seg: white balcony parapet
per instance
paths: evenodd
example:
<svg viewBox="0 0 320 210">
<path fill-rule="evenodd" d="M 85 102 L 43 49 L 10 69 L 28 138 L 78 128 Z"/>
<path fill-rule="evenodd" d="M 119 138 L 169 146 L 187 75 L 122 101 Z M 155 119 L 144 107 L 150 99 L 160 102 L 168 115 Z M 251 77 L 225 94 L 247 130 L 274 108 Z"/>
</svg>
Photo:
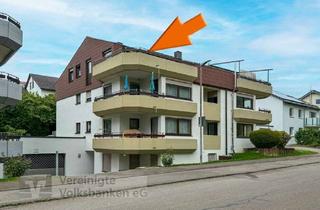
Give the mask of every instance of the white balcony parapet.
<svg viewBox="0 0 320 210">
<path fill-rule="evenodd" d="M 305 118 L 305 126 L 308 127 L 320 127 L 320 118 Z"/>
</svg>

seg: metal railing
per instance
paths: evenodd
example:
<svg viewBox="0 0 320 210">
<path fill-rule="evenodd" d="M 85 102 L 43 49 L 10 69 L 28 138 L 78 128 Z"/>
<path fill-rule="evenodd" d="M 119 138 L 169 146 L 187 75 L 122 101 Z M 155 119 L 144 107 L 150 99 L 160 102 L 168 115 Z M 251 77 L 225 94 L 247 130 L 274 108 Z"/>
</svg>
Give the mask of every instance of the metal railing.
<svg viewBox="0 0 320 210">
<path fill-rule="evenodd" d="M 271 110 L 259 108 L 258 112 L 259 111 L 260 112 L 271 113 Z"/>
<path fill-rule="evenodd" d="M 320 127 L 320 118 L 305 118 L 305 126 L 316 127 Z"/>
<path fill-rule="evenodd" d="M 20 84 L 20 79 L 16 76 L 12 75 L 12 74 L 0 71 L 0 79 L 5 79 L 11 82 L 13 82 L 17 84 Z"/>
<path fill-rule="evenodd" d="M 21 24 L 19 22 L 9 15 L 5 13 L 0 12 L 0 19 L 3 19 L 8 21 L 16 26 L 20 29 L 21 28 Z"/>
<path fill-rule="evenodd" d="M 111 137 L 111 138 L 115 137 L 119 137 L 134 138 L 163 138 L 166 136 L 163 134 L 154 134 L 138 133 L 102 133 L 100 134 L 98 133 L 93 136 L 96 138 L 100 138 Z"/>
<path fill-rule="evenodd" d="M 142 90 L 132 89 L 130 90 L 123 90 L 101 96 L 95 98 L 95 101 L 97 101 L 110 98 L 114 96 L 129 95 L 144 95 L 156 97 L 166 97 L 166 96 L 162 94 L 158 94 L 157 92 L 153 92 L 145 90 Z"/>
</svg>

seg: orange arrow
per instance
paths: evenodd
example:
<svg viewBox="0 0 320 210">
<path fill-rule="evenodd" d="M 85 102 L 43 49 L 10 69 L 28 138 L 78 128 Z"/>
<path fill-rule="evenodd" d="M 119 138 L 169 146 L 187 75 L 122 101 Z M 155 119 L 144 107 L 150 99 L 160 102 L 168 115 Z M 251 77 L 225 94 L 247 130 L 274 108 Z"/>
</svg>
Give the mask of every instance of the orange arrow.
<svg viewBox="0 0 320 210">
<path fill-rule="evenodd" d="M 180 17 L 175 18 L 175 19 L 166 30 L 158 39 L 149 50 L 154 51 L 177 47 L 183 46 L 190 45 L 192 44 L 188 36 L 198 31 L 206 26 L 206 23 L 201 13 L 182 24 L 181 22 L 179 18 Z"/>
</svg>

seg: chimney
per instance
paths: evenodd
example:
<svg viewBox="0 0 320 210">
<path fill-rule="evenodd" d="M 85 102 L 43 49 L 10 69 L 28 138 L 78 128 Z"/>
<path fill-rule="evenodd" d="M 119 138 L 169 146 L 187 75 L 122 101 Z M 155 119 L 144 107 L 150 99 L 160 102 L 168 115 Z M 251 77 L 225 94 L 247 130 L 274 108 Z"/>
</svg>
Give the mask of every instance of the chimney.
<svg viewBox="0 0 320 210">
<path fill-rule="evenodd" d="M 182 52 L 180 51 L 175 51 L 174 53 L 174 57 L 177 59 L 182 60 Z"/>
</svg>

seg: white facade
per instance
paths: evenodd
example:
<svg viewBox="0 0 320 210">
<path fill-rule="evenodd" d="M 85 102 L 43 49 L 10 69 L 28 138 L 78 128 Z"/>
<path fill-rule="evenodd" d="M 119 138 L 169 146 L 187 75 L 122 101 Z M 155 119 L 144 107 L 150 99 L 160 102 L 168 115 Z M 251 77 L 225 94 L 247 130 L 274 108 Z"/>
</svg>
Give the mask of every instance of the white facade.
<svg viewBox="0 0 320 210">
<path fill-rule="evenodd" d="M 85 175 L 93 173 L 93 152 L 86 151 L 86 138 L 78 138 L 56 137 L 24 137 L 19 140 L 23 142 L 23 155 L 32 154 L 54 154 L 57 152 L 65 155 L 65 176 Z"/>
<path fill-rule="evenodd" d="M 257 106 L 265 108 L 271 110 L 272 114 L 272 121 L 270 124 L 270 128 L 273 130 L 284 131 L 291 135 L 292 139 L 290 140 L 289 144 L 296 144 L 294 137 L 295 133 L 300 129 L 305 128 L 305 122 L 306 118 L 309 118 L 311 112 L 315 113 L 317 119 L 319 116 L 319 110 L 315 109 L 316 108 L 311 108 L 305 105 L 300 105 L 296 103 L 291 103 L 288 101 L 274 95 L 264 99 L 257 100 Z"/>
<path fill-rule="evenodd" d="M 31 75 L 29 79 L 29 80 L 26 86 L 26 90 L 31 93 L 37 94 L 42 97 L 43 97 L 50 94 L 55 94 L 55 91 L 52 91 L 41 89 L 34 79 L 33 79 Z"/>
<path fill-rule="evenodd" d="M 128 154 L 115 153 L 105 154 L 93 151 L 92 144 L 95 133 L 102 133 L 103 127 L 103 119 L 111 119 L 112 125 L 111 127 L 112 133 L 121 133 L 129 129 L 129 118 L 139 119 L 140 123 L 140 130 L 146 133 L 151 133 L 150 120 L 153 115 L 145 113 L 116 113 L 101 117 L 96 116 L 93 112 L 93 103 L 95 98 L 103 95 L 103 87 L 91 90 L 91 101 L 86 100 L 88 93 L 84 92 L 80 93 L 80 103 L 76 105 L 76 95 L 57 101 L 57 125 L 56 136 L 79 137 L 85 137 L 85 151 L 94 153 L 92 163 L 94 173 L 99 173 L 103 172 L 104 159 L 110 159 L 110 168 L 107 170 L 114 171 L 125 170 L 129 169 L 130 162 Z M 237 94 L 252 98 L 253 104 L 253 110 L 257 110 L 255 96 L 238 93 L 232 93 L 232 91 L 212 88 L 217 92 L 218 100 L 217 102 L 220 106 L 220 120 L 218 123 L 218 134 L 221 142 L 220 149 L 214 150 L 203 149 L 203 162 L 207 162 L 209 155 L 215 154 L 216 158 L 222 155 L 228 155 L 233 152 L 242 152 L 244 148 L 253 147 L 248 137 L 242 138 L 237 138 L 237 122 L 233 120 L 232 109 L 240 109 L 236 107 Z M 174 164 L 200 163 L 200 129 L 199 125 L 200 109 L 200 86 L 191 82 L 181 81 L 161 76 L 159 80 L 159 94 L 166 94 L 166 83 L 174 84 L 191 88 L 192 94 L 192 102 L 197 102 L 197 114 L 192 117 L 170 116 L 166 116 L 162 115 L 158 116 L 158 133 L 162 134 L 166 134 L 166 117 L 191 119 L 191 137 L 184 136 L 183 139 L 197 139 L 197 149 L 191 153 L 174 154 Z M 112 93 L 116 93 L 123 89 L 123 77 L 118 75 L 103 84 L 112 84 Z M 150 154 L 140 154 L 140 166 L 150 166 Z M 148 90 L 148 77 L 139 79 L 140 89 Z M 89 120 L 91 123 L 91 133 L 86 133 L 86 125 Z M 80 123 L 80 132 L 76 134 L 76 123 Z M 157 163 L 161 165 L 160 156 L 159 153 Z M 178 136 L 168 136 L 171 138 L 182 138 Z M 254 130 L 257 126 L 252 124 Z M 179 99 L 170 99 L 171 100 L 181 100 Z M 205 89 L 210 87 L 203 87 Z"/>
</svg>

